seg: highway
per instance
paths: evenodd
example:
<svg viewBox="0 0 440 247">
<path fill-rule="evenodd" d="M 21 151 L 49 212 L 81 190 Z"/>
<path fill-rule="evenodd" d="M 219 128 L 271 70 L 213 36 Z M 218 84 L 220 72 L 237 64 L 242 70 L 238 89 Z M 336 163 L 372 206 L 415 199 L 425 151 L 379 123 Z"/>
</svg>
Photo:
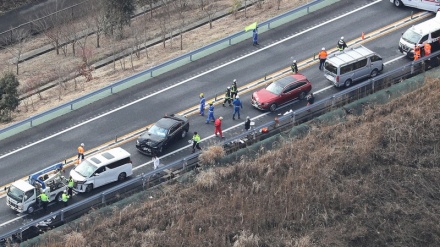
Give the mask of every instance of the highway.
<svg viewBox="0 0 440 247">
<path fill-rule="evenodd" d="M 202 148 L 219 141 L 213 137 L 214 128 L 212 124 L 205 124 L 206 117 L 198 116 L 196 109 L 199 101 L 198 94 L 203 92 L 208 102 L 217 95 L 222 98 L 226 88 L 236 78 L 240 89 L 239 95 L 244 104 L 241 120 L 232 121 L 232 108 L 222 107 L 220 101 L 215 107 L 215 117 L 224 116 L 223 129 L 225 137 L 230 137 L 243 130 L 243 122 L 246 116 L 252 117 L 258 126 L 291 109 L 297 109 L 306 105 L 306 101 L 300 101 L 271 113 L 259 111 L 251 106 L 250 101 L 251 93 L 264 84 L 253 85 L 267 75 L 279 74 L 290 66 L 293 58 L 299 61 L 299 69 L 312 83 L 316 101 L 342 90 L 333 87 L 318 69 L 317 61 L 304 66 L 323 46 L 330 50 L 334 49 L 339 38 L 344 36 L 350 47 L 352 41 L 360 38 L 362 32 L 368 34 L 382 30 L 381 34 L 366 40 L 364 45 L 382 56 L 386 64 L 385 72 L 409 62 L 397 49 L 398 41 L 402 32 L 411 25 L 432 17 L 432 14 L 423 14 L 413 22 L 408 22 L 398 28 L 392 28 L 393 24 L 409 19 L 412 9 L 406 8 L 397 9 L 388 1 L 376 1 L 360 0 L 356 1 L 343 1 L 308 15 L 276 29 L 259 34 L 259 47 L 252 46 L 250 39 L 170 72 L 118 93 L 5 140 L 0 140 L 0 184 L 5 185 L 59 161 L 72 159 L 76 154 L 76 148 L 83 141 L 86 146 L 86 150 L 103 148 L 117 137 L 138 132 L 159 119 L 165 114 L 184 113 L 190 117 L 190 132 L 186 139 L 174 144 L 161 159 L 162 163 L 168 163 L 183 157 L 191 152 L 188 142 L 193 131 L 198 131 L 203 139 Z M 0 200 L 0 232 L 5 232 L 12 227 L 38 217 L 39 213 L 32 215 L 18 215 L 6 206 L 4 195 Z M 136 175 L 151 170 L 151 158 L 138 153 L 135 148 L 135 138 L 119 144 L 131 153 Z M 75 196 L 74 202 L 88 195 Z"/>
</svg>

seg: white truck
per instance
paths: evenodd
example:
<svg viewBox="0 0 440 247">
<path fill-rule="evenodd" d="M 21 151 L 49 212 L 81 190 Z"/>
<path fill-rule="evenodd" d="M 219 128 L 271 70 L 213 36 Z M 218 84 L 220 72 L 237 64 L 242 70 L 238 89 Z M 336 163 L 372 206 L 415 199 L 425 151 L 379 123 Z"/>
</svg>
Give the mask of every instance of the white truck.
<svg viewBox="0 0 440 247">
<path fill-rule="evenodd" d="M 433 12 L 437 12 L 440 8 L 440 0 L 390 0 L 390 2 L 394 4 L 397 8 L 398 7 L 404 6 L 417 8 L 419 9 Z"/>
<path fill-rule="evenodd" d="M 67 187 L 68 180 L 61 174 L 63 163 L 58 163 L 33 174 L 26 180 L 19 180 L 14 182 L 7 188 L 6 201 L 7 205 L 14 210 L 20 213 L 26 212 L 28 213 L 32 213 L 42 205 L 38 196 L 42 193 L 46 193 L 49 197 L 49 201 L 62 201 L 62 193 Z"/>
</svg>

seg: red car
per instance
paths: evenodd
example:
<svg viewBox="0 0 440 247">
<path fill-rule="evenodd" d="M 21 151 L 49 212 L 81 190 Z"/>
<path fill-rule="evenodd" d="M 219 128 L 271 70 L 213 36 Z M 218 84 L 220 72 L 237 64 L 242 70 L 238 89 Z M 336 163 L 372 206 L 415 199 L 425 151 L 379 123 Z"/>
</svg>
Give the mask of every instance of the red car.
<svg viewBox="0 0 440 247">
<path fill-rule="evenodd" d="M 275 81 L 265 88 L 253 93 L 251 101 L 252 105 L 257 108 L 263 110 L 267 110 L 274 111 L 280 106 L 291 102 L 296 99 L 300 99 L 301 100 L 305 98 L 307 94 L 311 91 L 312 85 L 304 75 L 300 74 L 293 74 L 282 78 Z"/>
</svg>

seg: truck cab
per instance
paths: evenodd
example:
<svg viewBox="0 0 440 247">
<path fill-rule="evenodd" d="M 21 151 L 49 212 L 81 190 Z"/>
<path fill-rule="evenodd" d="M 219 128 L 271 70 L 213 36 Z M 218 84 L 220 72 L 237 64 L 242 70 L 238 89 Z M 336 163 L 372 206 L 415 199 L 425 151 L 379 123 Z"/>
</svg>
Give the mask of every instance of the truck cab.
<svg viewBox="0 0 440 247">
<path fill-rule="evenodd" d="M 28 213 L 32 213 L 41 206 L 38 197 L 42 193 L 46 193 L 49 197 L 49 201 L 61 201 L 61 197 L 67 183 L 67 179 L 61 175 L 61 172 L 63 164 L 59 163 L 42 170 L 29 176 L 28 180 L 20 180 L 16 181 L 7 189 L 6 200 L 7 205 L 14 210 L 20 213 L 26 212 Z"/>
<path fill-rule="evenodd" d="M 400 7 L 404 6 L 417 8 L 423 10 L 434 12 L 437 12 L 440 8 L 440 0 L 390 0 L 390 2 L 394 4 L 396 7 Z"/>
</svg>

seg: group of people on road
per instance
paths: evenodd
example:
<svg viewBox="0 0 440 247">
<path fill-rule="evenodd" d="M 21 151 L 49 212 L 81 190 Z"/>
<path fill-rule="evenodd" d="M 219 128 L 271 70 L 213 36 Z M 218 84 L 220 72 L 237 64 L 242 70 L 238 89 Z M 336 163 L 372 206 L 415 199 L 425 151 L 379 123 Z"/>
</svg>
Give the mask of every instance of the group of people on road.
<svg viewBox="0 0 440 247">
<path fill-rule="evenodd" d="M 421 57 L 430 55 L 431 53 L 431 45 L 427 42 L 425 42 L 422 47 L 417 44 L 414 44 L 414 61 L 416 61 L 421 58 Z"/>
</svg>

